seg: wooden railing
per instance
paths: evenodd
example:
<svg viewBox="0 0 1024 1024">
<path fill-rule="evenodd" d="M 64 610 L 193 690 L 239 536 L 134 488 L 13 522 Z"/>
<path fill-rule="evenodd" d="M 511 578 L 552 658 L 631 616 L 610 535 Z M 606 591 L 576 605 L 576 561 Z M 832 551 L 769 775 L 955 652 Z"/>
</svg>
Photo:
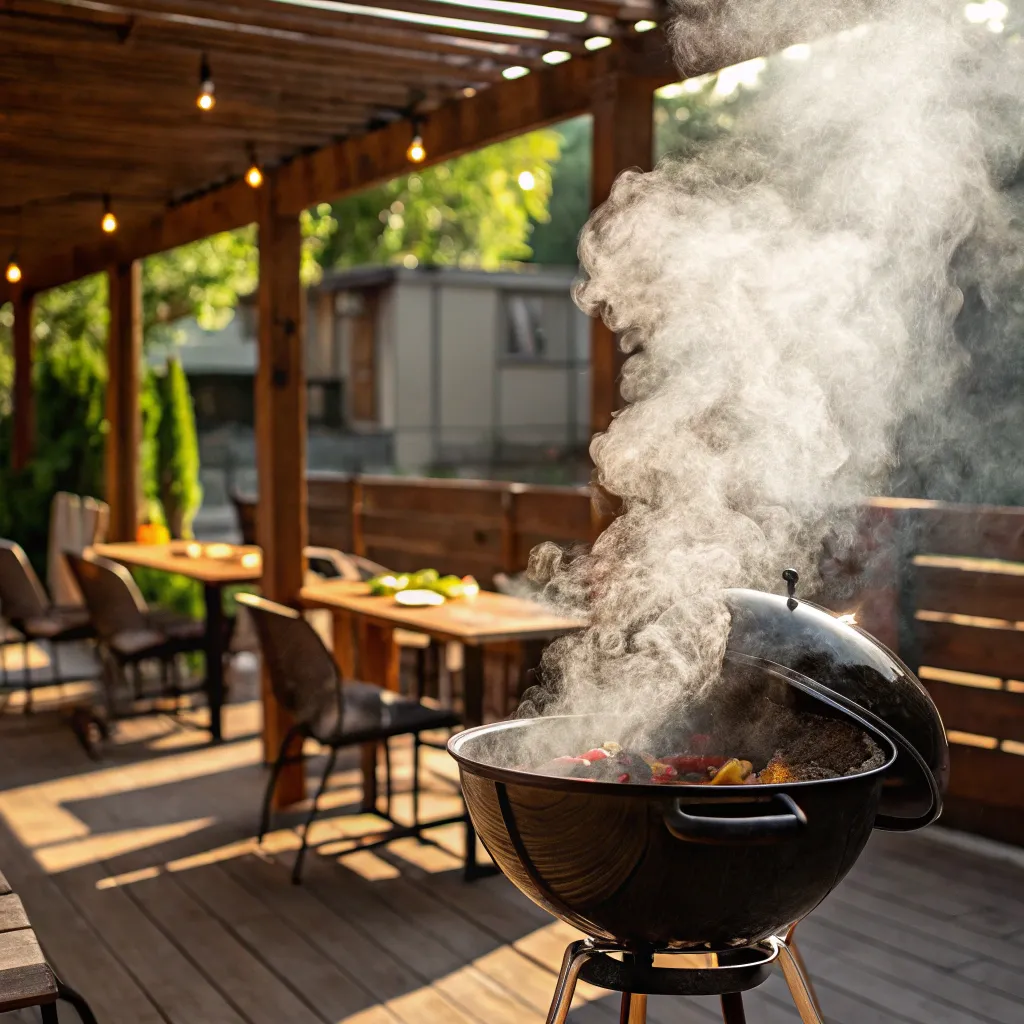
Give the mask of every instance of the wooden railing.
<svg viewBox="0 0 1024 1024">
<path fill-rule="evenodd" d="M 951 740 L 952 774 L 943 823 L 1024 845 L 1024 508 L 959 505 L 900 499 L 874 499 L 864 506 L 860 542 L 851 556 L 823 561 L 825 584 L 819 599 L 840 611 L 855 611 L 860 624 L 897 652 L 918 673 L 938 705 Z M 605 523 L 592 509 L 589 490 L 479 481 L 321 476 L 309 477 L 310 543 L 357 552 L 399 571 L 432 566 L 443 572 L 472 573 L 487 587 L 496 573 L 524 570 L 532 547 L 546 539 L 565 544 L 592 542 Z"/>
</svg>

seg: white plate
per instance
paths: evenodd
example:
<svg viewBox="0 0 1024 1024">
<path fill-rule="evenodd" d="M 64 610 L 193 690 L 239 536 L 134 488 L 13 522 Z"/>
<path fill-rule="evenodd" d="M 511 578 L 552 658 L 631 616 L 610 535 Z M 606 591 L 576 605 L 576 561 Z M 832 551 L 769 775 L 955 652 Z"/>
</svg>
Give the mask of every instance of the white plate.
<svg viewBox="0 0 1024 1024">
<path fill-rule="evenodd" d="M 418 589 L 401 591 L 395 594 L 395 600 L 399 605 L 417 608 L 442 605 L 446 602 L 444 596 L 433 591 Z"/>
</svg>

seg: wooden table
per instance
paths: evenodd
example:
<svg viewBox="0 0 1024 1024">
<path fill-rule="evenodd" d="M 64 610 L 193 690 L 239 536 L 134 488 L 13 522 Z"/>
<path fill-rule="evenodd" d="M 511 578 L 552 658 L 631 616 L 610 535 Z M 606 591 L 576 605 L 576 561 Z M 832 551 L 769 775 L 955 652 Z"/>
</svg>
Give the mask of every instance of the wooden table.
<svg viewBox="0 0 1024 1024">
<path fill-rule="evenodd" d="M 218 743 L 222 737 L 222 710 L 224 698 L 223 659 L 224 651 L 224 627 L 222 593 L 224 586 L 258 582 L 262 577 L 261 551 L 253 546 L 219 545 L 230 550 L 230 557 L 210 557 L 205 554 L 195 557 L 182 553 L 184 542 L 160 545 L 134 543 L 95 544 L 91 550 L 96 554 L 127 566 L 142 567 L 179 575 L 200 582 L 203 587 L 206 617 L 205 642 L 206 668 L 206 684 L 210 713 L 210 729 L 213 740 Z M 246 560 L 250 564 L 242 565 L 241 556 L 249 556 Z M 211 545 L 202 544 L 203 552 Z"/>
<path fill-rule="evenodd" d="M 583 628 L 585 622 L 558 614 L 534 602 L 485 591 L 472 599 L 459 599 L 425 609 L 400 606 L 392 597 L 371 596 L 366 583 L 330 579 L 303 587 L 300 595 L 305 606 L 330 609 L 334 618 L 335 657 L 344 678 L 355 678 L 354 627 L 357 621 L 366 627 L 361 633 L 364 646 L 360 651 L 360 677 L 394 691 L 399 685 L 399 652 L 392 638 L 396 627 L 422 633 L 437 641 L 454 641 L 463 645 L 464 720 L 467 725 L 481 724 L 483 717 L 484 677 L 484 646 L 494 643 L 548 641 Z M 376 750 L 371 747 L 363 762 L 365 808 L 374 805 L 376 796 L 375 770 Z"/>
</svg>

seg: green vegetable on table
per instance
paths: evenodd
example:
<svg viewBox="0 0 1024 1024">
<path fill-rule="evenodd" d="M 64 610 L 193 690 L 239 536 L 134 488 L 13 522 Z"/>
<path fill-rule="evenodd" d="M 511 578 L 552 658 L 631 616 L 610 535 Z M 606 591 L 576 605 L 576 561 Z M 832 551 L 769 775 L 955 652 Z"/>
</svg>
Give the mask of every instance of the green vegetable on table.
<svg viewBox="0 0 1024 1024">
<path fill-rule="evenodd" d="M 479 590 L 479 586 L 471 576 L 463 578 L 453 575 L 440 576 L 436 569 L 426 568 L 410 574 L 384 574 L 374 577 L 368 581 L 371 596 L 393 596 L 402 590 L 428 590 L 443 595 L 447 600 L 467 596 L 474 596 Z"/>
</svg>

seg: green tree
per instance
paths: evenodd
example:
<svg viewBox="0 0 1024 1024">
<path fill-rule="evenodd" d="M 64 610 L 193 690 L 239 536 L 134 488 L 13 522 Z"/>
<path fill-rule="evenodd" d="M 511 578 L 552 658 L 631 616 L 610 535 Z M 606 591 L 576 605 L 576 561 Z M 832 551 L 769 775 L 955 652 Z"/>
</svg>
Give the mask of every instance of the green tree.
<svg viewBox="0 0 1024 1024">
<path fill-rule="evenodd" d="M 564 122 L 553 129 L 559 136 L 561 156 L 552 171 L 552 187 L 547 220 L 536 223 L 531 238 L 534 262 L 547 265 L 575 265 L 577 261 L 577 249 L 579 234 L 589 215 L 590 207 L 590 180 L 592 137 L 592 120 L 588 115 Z"/>
<path fill-rule="evenodd" d="M 559 156 L 560 142 L 557 133 L 543 129 L 481 149 L 439 165 L 414 172 L 316 211 L 313 223 L 321 229 L 317 259 L 326 268 L 398 262 L 413 266 L 419 263 L 496 269 L 508 261 L 527 260 L 531 254 L 529 240 L 532 224 L 546 222 L 553 167 Z M 532 176 L 532 188 L 522 188 L 519 181 L 524 172 Z"/>
<path fill-rule="evenodd" d="M 173 538 L 191 538 L 193 520 L 202 500 L 202 489 L 199 482 L 199 452 L 193 405 L 188 382 L 179 360 L 172 358 L 167 361 L 165 373 L 157 379 L 157 391 L 160 397 L 160 418 L 156 436 L 157 460 L 157 477 L 160 500 L 167 526 Z"/>
</svg>

